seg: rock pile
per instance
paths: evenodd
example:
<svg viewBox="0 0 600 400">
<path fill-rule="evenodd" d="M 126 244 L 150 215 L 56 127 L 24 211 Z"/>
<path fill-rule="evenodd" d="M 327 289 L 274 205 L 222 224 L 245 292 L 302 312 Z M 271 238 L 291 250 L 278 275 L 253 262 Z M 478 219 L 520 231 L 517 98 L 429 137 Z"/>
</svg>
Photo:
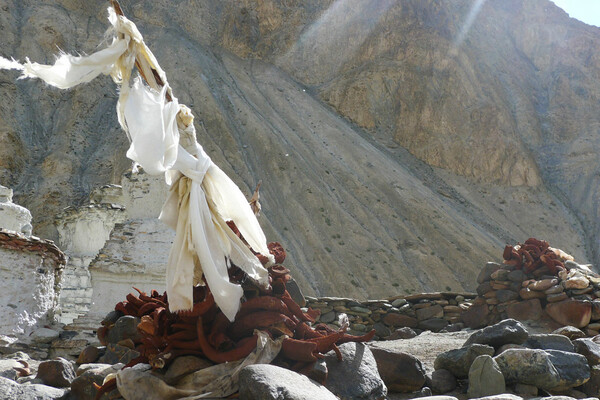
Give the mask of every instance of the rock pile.
<svg viewBox="0 0 600 400">
<path fill-rule="evenodd" d="M 574 332 L 583 333 L 573 328 L 559 330 L 551 334 L 532 334 L 519 322 L 511 318 L 473 333 L 464 344 L 462 348 L 451 350 L 438 355 L 434 363 L 435 371 L 429 379 L 429 383 L 434 392 L 439 393 L 453 389 L 459 383 L 468 388 L 468 398 L 475 398 L 510 393 L 525 397 L 547 394 L 570 396 L 574 398 L 581 398 L 600 395 L 600 337 L 572 339 Z M 447 385 L 449 378 L 455 384 Z"/>
<path fill-rule="evenodd" d="M 557 326 L 569 325 L 583 329 L 588 336 L 598 335 L 600 330 L 600 277 L 586 268 L 572 261 L 565 261 L 565 269 L 553 276 L 543 269 L 528 273 L 504 264 L 488 263 L 481 271 L 478 277 L 477 298 L 472 301 L 472 307 L 462 315 L 462 320 L 468 327 L 477 328 L 487 326 L 502 319 L 511 318 L 521 321 L 546 319 L 552 321 Z"/>
<path fill-rule="evenodd" d="M 347 318 L 350 323 L 350 333 L 359 334 L 375 329 L 378 339 L 398 339 L 417 334 L 412 332 L 416 332 L 428 330 L 435 332 L 444 331 L 454 331 L 462 329 L 464 325 L 461 321 L 461 314 L 472 306 L 472 301 L 476 298 L 476 294 L 468 293 L 440 292 L 442 293 L 425 293 L 406 296 L 398 296 L 382 300 L 370 300 L 360 302 L 352 299 L 331 297 L 306 297 L 307 306 L 320 311 L 317 321 L 337 327 L 341 326 Z"/>
</svg>

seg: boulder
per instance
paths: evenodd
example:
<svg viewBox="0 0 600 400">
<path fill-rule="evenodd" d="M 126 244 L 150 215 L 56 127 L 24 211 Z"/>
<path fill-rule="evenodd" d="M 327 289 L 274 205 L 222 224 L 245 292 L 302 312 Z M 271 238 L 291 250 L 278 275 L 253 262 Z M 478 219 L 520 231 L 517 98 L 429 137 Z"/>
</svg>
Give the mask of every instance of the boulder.
<svg viewBox="0 0 600 400">
<path fill-rule="evenodd" d="M 72 381 L 76 378 L 75 371 L 71 363 L 63 358 L 56 358 L 58 359 L 44 361 L 39 364 L 36 378 L 41 380 L 47 385 L 59 388 L 70 386 Z"/>
<path fill-rule="evenodd" d="M 117 364 L 113 365 L 105 364 L 82 364 L 77 371 L 77 378 L 74 379 L 71 384 L 71 392 L 74 398 L 78 400 L 94 400 L 97 392 L 97 391 L 93 384 L 102 385 L 104 379 L 108 374 L 117 372 L 124 367 L 124 364 Z"/>
<path fill-rule="evenodd" d="M 434 362 L 434 370 L 445 369 L 453 373 L 455 377 L 460 379 L 467 378 L 472 363 L 478 356 L 485 355 L 493 356 L 494 352 L 494 348 L 490 346 L 478 344 L 473 344 L 461 348 L 447 351 L 438 355 Z"/>
<path fill-rule="evenodd" d="M 448 321 L 442 318 L 433 318 L 422 321 L 421 320 L 418 324 L 418 328 L 423 330 L 425 331 L 426 330 L 434 332 L 438 332 L 447 327 L 449 323 L 448 322 Z"/>
<path fill-rule="evenodd" d="M 242 399 L 265 400 L 275 400 L 279 399 L 294 400 L 311 400 L 316 399 L 331 400 L 335 400 L 336 396 L 325 387 L 303 375 L 297 373 L 283 368 L 268 364 L 256 364 L 244 367 L 240 370 L 239 379 L 239 397 Z"/>
<path fill-rule="evenodd" d="M 420 360 L 409 354 L 372 347 L 371 350 L 376 361 L 378 370 L 381 377 L 390 392 L 413 392 L 422 388 L 425 383 L 426 377 L 426 372 Z"/>
<path fill-rule="evenodd" d="M 572 326 L 566 326 L 559 328 L 552 332 L 554 334 L 559 334 L 567 337 L 571 340 L 575 340 L 581 338 L 585 338 L 586 334 L 582 331 L 579 329 Z"/>
<path fill-rule="evenodd" d="M 518 293 L 511 290 L 505 289 L 501 289 L 503 290 L 498 290 L 496 293 L 496 297 L 500 303 L 504 303 L 509 301 L 518 299 L 519 295 Z"/>
<path fill-rule="evenodd" d="M 0 360 L 0 377 L 8 378 L 14 381 L 17 379 L 17 371 L 13 368 L 21 368 L 24 366 L 16 360 L 8 359 L 6 360 Z"/>
<path fill-rule="evenodd" d="M 559 378 L 558 385 L 553 388 L 555 390 L 565 390 L 582 385 L 590 379 L 590 367 L 585 357 L 579 354 L 555 350 L 547 350 L 548 355 L 551 362 L 557 370 Z"/>
<path fill-rule="evenodd" d="M 457 381 L 455 376 L 449 371 L 445 369 L 437 369 L 427 375 L 426 385 L 431 388 L 432 392 L 438 394 L 442 394 L 447 393 L 453 390 L 457 387 Z"/>
<path fill-rule="evenodd" d="M 140 318 L 132 316 L 127 315 L 119 318 L 116 322 L 113 327 L 109 330 L 107 338 L 108 342 L 115 344 L 122 341 L 122 340 L 129 339 L 133 340 L 134 342 L 139 339 L 140 335 L 137 329 L 137 327 L 140 322 Z"/>
<path fill-rule="evenodd" d="M 537 387 L 536 386 L 519 383 L 514 386 L 514 390 L 516 394 L 521 395 L 525 397 L 533 397 L 537 396 L 539 391 Z"/>
<path fill-rule="evenodd" d="M 487 304 L 474 304 L 461 315 L 462 322 L 468 327 L 473 329 L 480 328 L 486 326 L 489 320 L 489 316 L 490 312 Z"/>
<path fill-rule="evenodd" d="M 547 304 L 545 310 L 550 317 L 557 322 L 563 325 L 570 325 L 578 328 L 582 328 L 588 325 L 590 321 L 592 309 L 591 302 L 581 300 L 570 299 L 562 301 Z"/>
<path fill-rule="evenodd" d="M 586 395 L 598 397 L 600 394 L 600 365 L 594 365 L 591 369 L 590 379 L 580 388 Z"/>
<path fill-rule="evenodd" d="M 494 358 L 500 369 L 505 379 L 507 384 L 514 384 L 521 383 L 535 386 L 546 390 L 554 388 L 560 384 L 560 380 L 558 372 L 550 360 L 549 356 L 545 351 L 538 349 L 508 349 L 503 352 Z"/>
<path fill-rule="evenodd" d="M 330 350 L 324 357 L 327 365 L 328 375 L 326 386 L 330 391 L 341 398 L 342 400 L 347 399 L 376 400 L 385 397 L 387 393 L 387 389 L 377 370 L 377 364 L 370 349 L 362 343 L 357 343 L 351 342 L 340 345 L 339 349 L 342 355 L 342 362 L 339 361 L 335 352 Z"/>
<path fill-rule="evenodd" d="M 530 290 L 542 292 L 558 284 L 558 279 L 554 278 L 547 278 L 549 279 L 544 279 L 535 281 L 529 284 L 528 287 Z"/>
<path fill-rule="evenodd" d="M 575 352 L 575 347 L 571 341 L 566 336 L 555 334 L 531 334 L 528 338 L 522 345 L 525 347 L 533 349 L 552 350 L 559 350 L 569 352 Z"/>
<path fill-rule="evenodd" d="M 29 338 L 33 344 L 45 344 L 50 343 L 55 339 L 59 338 L 60 333 L 55 330 L 47 328 L 39 328 L 32 333 Z"/>
<path fill-rule="evenodd" d="M 477 283 L 481 284 L 486 281 L 488 281 L 491 279 L 491 275 L 496 271 L 502 268 L 502 265 L 497 263 L 492 262 L 488 262 L 480 271 L 480 272 L 477 278 Z"/>
<path fill-rule="evenodd" d="M 468 394 L 469 398 L 488 396 L 504 393 L 506 389 L 505 381 L 504 377 L 497 364 L 491 356 L 487 355 L 483 355 L 476 358 L 472 364 L 468 375 L 469 381 Z"/>
<path fill-rule="evenodd" d="M 442 306 L 438 304 L 432 306 L 418 309 L 416 311 L 417 320 L 420 322 L 428 319 L 435 318 L 443 318 L 444 314 Z"/>
<path fill-rule="evenodd" d="M 47 400 L 62 399 L 65 395 L 68 389 L 61 389 L 39 384 L 31 384 L 21 385 L 7 378 L 0 377 L 0 395 L 2 399 L 35 400 Z"/>
<path fill-rule="evenodd" d="M 417 333 L 411 328 L 407 327 L 403 327 L 395 330 L 390 336 L 385 339 L 387 340 L 408 339 L 418 336 L 417 335 Z"/>
<path fill-rule="evenodd" d="M 83 349 L 78 358 L 77 361 L 78 364 L 84 364 L 93 363 L 97 361 L 106 351 L 106 347 L 102 346 L 88 345 Z"/>
<path fill-rule="evenodd" d="M 120 363 L 127 364 L 132 360 L 140 356 L 140 353 L 128 347 L 123 346 L 118 344 L 109 343 L 106 347 L 105 353 L 99 358 L 98 362 L 108 364 L 115 364 Z"/>
<path fill-rule="evenodd" d="M 587 361 L 590 366 L 595 366 L 600 364 L 600 344 L 596 343 L 591 339 L 585 338 L 581 338 L 573 341 L 574 346 L 576 352 L 586 357 Z"/>
<path fill-rule="evenodd" d="M 533 299 L 522 301 L 518 303 L 508 305 L 506 312 L 508 317 L 517 321 L 538 320 L 542 314 L 542 307 L 539 298 L 533 298 Z M 533 293 L 539 293 L 538 291 Z"/>
<path fill-rule="evenodd" d="M 386 325 L 390 326 L 405 327 L 416 328 L 418 324 L 417 319 L 406 315 L 395 313 L 387 313 L 383 319 L 383 321 Z"/>
<path fill-rule="evenodd" d="M 497 348 L 505 344 L 520 344 L 526 341 L 529 335 L 525 327 L 520 322 L 513 319 L 507 319 L 496 324 L 485 328 L 472 334 L 465 343 L 465 346 L 472 344 L 485 344 Z"/>
</svg>

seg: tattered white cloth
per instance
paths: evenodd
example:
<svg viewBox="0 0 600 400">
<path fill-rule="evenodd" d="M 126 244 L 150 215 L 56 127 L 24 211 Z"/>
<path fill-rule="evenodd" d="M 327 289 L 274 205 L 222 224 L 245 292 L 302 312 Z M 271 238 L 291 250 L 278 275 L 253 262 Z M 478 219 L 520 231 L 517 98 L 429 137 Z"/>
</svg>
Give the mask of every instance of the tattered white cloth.
<svg viewBox="0 0 600 400">
<path fill-rule="evenodd" d="M 141 165 L 148 174 L 165 174 L 170 193 L 159 218 L 177 232 L 169 257 L 167 268 L 167 292 L 171 311 L 192 309 L 193 303 L 193 285 L 201 283 L 203 274 L 218 306 L 229 319 L 233 320 L 239 308 L 243 288 L 229 281 L 228 266 L 231 261 L 260 285 L 268 286 L 268 272 L 244 242 L 227 226 L 226 221 L 232 220 L 253 250 L 273 259 L 269 252 L 264 234 L 247 200 L 235 183 L 217 166 L 196 142 L 196 135 L 190 110 L 173 97 L 165 75 L 134 24 L 123 16 L 117 15 L 111 6 L 108 11 L 113 41 L 107 48 L 87 56 L 60 55 L 54 65 L 42 65 L 28 61 L 23 64 L 0 57 L 0 69 L 17 69 L 22 71 L 21 78 L 40 78 L 50 85 L 65 89 L 90 81 L 101 74 L 109 74 L 121 88 L 117 109 L 119 122 L 132 142 L 126 156 Z M 131 79 L 131 73 L 135 64 L 151 85 L 158 87 L 152 69 L 157 72 L 163 86 L 159 91 L 148 86 L 138 77 Z"/>
</svg>

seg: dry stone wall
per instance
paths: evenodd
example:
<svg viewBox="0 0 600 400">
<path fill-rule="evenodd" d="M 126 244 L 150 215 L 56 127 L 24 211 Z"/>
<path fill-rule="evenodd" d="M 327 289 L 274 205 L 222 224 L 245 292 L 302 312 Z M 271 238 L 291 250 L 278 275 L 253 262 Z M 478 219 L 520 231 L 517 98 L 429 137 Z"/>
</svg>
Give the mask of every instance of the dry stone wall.
<svg viewBox="0 0 600 400">
<path fill-rule="evenodd" d="M 387 299 L 360 301 L 352 299 L 332 297 L 306 297 L 306 306 L 319 310 L 321 314 L 317 321 L 339 327 L 347 320 L 351 333 L 360 334 L 375 329 L 380 339 L 391 337 L 398 328 L 410 328 L 437 332 L 443 330 L 462 330 L 461 314 L 470 307 L 477 294 L 469 293 L 439 292 L 437 293 L 424 293 L 405 296 L 398 296 Z"/>
<path fill-rule="evenodd" d="M 600 331 L 600 277 L 587 266 L 571 261 L 566 261 L 564 270 L 555 275 L 550 274 L 546 268 L 540 268 L 529 274 L 508 265 L 489 262 L 482 268 L 478 277 L 477 298 L 473 300 L 471 308 L 463 314 L 463 320 L 467 326 L 474 328 L 484 327 L 506 318 L 512 318 L 522 321 L 550 321 L 555 327 L 570 325 L 581 329 L 589 336 L 597 336 Z"/>
</svg>

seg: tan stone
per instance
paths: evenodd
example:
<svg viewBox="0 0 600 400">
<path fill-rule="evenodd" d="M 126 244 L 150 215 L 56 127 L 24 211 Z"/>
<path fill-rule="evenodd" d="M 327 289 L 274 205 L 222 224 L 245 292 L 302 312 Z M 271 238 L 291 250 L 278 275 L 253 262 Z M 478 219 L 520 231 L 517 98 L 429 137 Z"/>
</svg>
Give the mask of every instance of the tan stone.
<svg viewBox="0 0 600 400">
<path fill-rule="evenodd" d="M 397 327 L 408 327 L 415 328 L 418 324 L 417 319 L 412 317 L 401 314 L 394 313 L 390 313 L 383 318 L 383 322 L 387 325 Z"/>
<path fill-rule="evenodd" d="M 582 328 L 588 325 L 590 321 L 592 310 L 591 302 L 587 301 L 577 300 L 572 299 L 554 303 L 550 303 L 546 306 L 545 310 L 549 316 L 557 322 L 563 325 L 570 325 L 578 328 Z"/>
<path fill-rule="evenodd" d="M 528 285 L 528 288 L 535 291 L 544 291 L 557 284 L 558 284 L 558 279 L 544 279 L 542 280 L 536 281 Z"/>
<path fill-rule="evenodd" d="M 509 305 L 506 311 L 509 318 L 515 319 L 519 321 L 532 320 L 539 320 L 542 314 L 542 309 L 541 304 L 539 299 L 536 298 Z"/>
<path fill-rule="evenodd" d="M 519 292 L 519 296 L 523 299 L 525 300 L 539 298 L 544 298 L 547 296 L 542 292 L 533 290 L 528 287 L 526 288 L 522 288 Z"/>
<path fill-rule="evenodd" d="M 444 314 L 443 308 L 439 305 L 433 305 L 433 306 L 416 310 L 416 314 L 417 318 L 418 321 L 422 321 L 433 318 L 442 318 Z"/>
</svg>

